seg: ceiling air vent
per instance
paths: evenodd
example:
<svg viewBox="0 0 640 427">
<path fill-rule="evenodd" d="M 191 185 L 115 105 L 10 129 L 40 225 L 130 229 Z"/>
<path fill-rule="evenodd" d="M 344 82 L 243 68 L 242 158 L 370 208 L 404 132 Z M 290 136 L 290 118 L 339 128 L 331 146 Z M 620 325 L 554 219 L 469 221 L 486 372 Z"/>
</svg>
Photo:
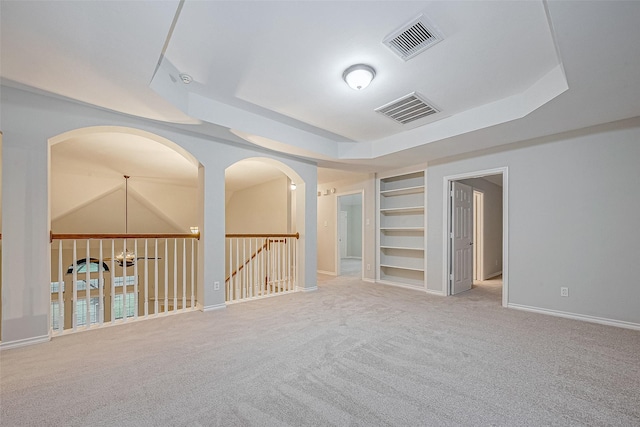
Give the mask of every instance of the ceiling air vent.
<svg viewBox="0 0 640 427">
<path fill-rule="evenodd" d="M 403 125 L 440 112 L 436 108 L 430 105 L 415 92 L 376 109 L 375 111 L 380 113 Z"/>
<path fill-rule="evenodd" d="M 393 32 L 382 41 L 405 61 L 412 58 L 443 39 L 442 35 L 432 24 L 431 25 L 423 14 L 416 18 L 401 28 Z"/>
</svg>

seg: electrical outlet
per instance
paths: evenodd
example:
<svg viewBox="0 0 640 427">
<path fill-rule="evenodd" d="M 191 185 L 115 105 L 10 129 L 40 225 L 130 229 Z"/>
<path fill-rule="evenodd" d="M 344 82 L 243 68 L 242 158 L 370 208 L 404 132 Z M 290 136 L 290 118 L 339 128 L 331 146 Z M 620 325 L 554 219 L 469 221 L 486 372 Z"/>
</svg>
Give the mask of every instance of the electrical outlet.
<svg viewBox="0 0 640 427">
<path fill-rule="evenodd" d="M 368 264 L 367 263 L 366 268 L 369 272 L 371 270 L 371 266 L 372 265 Z"/>
<path fill-rule="evenodd" d="M 216 291 L 220 289 L 220 283 L 219 281 L 215 281 L 214 284 L 214 290 L 216 290 Z"/>
<path fill-rule="evenodd" d="M 561 287 L 560 289 L 560 293 L 561 297 L 567 297 L 569 296 L 569 292 L 568 287 Z"/>
</svg>

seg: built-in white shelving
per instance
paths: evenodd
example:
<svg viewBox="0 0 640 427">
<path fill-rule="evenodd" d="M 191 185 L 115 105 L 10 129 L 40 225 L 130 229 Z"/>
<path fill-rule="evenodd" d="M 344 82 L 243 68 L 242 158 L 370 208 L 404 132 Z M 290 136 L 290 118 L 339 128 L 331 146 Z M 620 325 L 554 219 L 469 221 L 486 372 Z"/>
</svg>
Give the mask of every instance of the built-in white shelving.
<svg viewBox="0 0 640 427">
<path fill-rule="evenodd" d="M 424 288 L 424 269 L 425 265 L 424 242 L 424 232 L 425 218 L 424 214 L 425 198 L 425 188 L 424 171 L 378 179 L 378 203 L 379 217 L 378 228 L 379 232 L 378 247 L 379 272 L 377 278 L 380 282 L 413 287 Z"/>
<path fill-rule="evenodd" d="M 424 211 L 424 206 L 416 206 L 412 207 L 400 207 L 392 208 L 380 209 L 380 212 L 383 213 L 388 214 L 386 215 L 397 213 L 395 214 L 412 213 L 423 213 Z"/>
</svg>

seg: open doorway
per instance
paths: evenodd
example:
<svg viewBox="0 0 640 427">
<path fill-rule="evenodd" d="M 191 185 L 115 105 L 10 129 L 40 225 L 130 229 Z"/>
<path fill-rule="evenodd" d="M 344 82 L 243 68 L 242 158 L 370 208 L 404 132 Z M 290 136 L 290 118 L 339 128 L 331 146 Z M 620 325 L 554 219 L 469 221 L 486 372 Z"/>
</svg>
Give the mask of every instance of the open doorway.
<svg viewBox="0 0 640 427">
<path fill-rule="evenodd" d="M 445 287 L 448 296 L 459 293 L 475 287 L 481 287 L 489 294 L 496 296 L 505 307 L 508 301 L 507 288 L 507 196 L 507 168 L 498 169 L 446 177 L 445 182 L 446 213 L 445 218 L 445 256 L 446 264 Z"/>
<path fill-rule="evenodd" d="M 336 250 L 337 258 L 336 263 L 338 276 L 349 276 L 362 277 L 363 241 L 363 192 L 361 192 L 337 196 L 337 246 Z"/>
</svg>

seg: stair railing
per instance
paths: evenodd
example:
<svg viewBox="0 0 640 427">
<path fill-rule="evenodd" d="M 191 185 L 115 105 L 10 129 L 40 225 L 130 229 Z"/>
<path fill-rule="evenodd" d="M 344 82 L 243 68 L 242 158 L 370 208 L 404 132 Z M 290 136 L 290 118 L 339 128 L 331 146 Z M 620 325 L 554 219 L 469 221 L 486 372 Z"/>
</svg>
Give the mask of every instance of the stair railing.
<svg viewBox="0 0 640 427">
<path fill-rule="evenodd" d="M 51 327 L 54 334 L 84 330 L 146 318 L 162 316 L 178 312 L 189 311 L 196 309 L 196 267 L 198 234 L 61 234 L 51 233 L 52 250 L 51 257 Z"/>
<path fill-rule="evenodd" d="M 265 297 L 295 291 L 297 283 L 297 269 L 299 232 L 295 234 L 226 234 L 227 273 L 225 283 L 225 298 L 227 302 L 236 302 Z"/>
</svg>

